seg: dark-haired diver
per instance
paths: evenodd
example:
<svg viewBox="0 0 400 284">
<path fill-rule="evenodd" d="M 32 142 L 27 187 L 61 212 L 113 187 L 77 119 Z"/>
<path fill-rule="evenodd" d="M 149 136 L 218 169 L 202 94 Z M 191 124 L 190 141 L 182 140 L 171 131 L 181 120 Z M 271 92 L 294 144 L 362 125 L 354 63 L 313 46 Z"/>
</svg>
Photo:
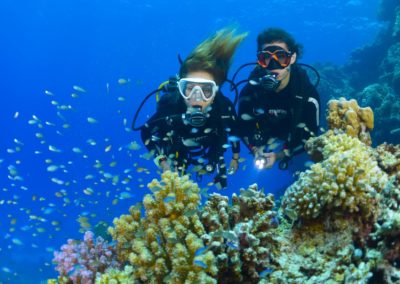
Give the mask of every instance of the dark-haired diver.
<svg viewBox="0 0 400 284">
<path fill-rule="evenodd" d="M 236 127 L 237 117 L 232 102 L 220 92 L 221 85 L 226 81 L 228 72 L 234 52 L 241 41 L 245 38 L 247 34 L 235 35 L 232 30 L 221 30 L 197 46 L 192 52 L 182 63 L 178 78 L 171 78 L 166 88 L 166 93 L 159 100 L 156 113 L 149 119 L 141 129 L 142 140 L 148 150 L 154 152 L 155 157 L 154 161 L 163 171 L 174 170 L 185 172 L 189 165 L 194 165 L 197 173 L 201 174 L 217 172 L 214 182 L 217 186 L 224 188 L 227 184 L 227 166 L 224 160 L 224 153 L 227 148 L 232 148 L 232 159 L 229 166 L 229 172 L 234 173 L 238 167 L 240 144 Z"/>
<path fill-rule="evenodd" d="M 242 90 L 239 97 L 239 106 L 238 110 L 241 134 L 245 143 L 252 152 L 255 158 L 255 164 L 260 169 L 272 167 L 277 160 L 281 169 L 286 169 L 288 161 L 292 156 L 302 152 L 304 141 L 313 134 L 317 134 L 319 124 L 320 108 L 320 99 L 315 87 L 310 81 L 306 72 L 296 63 L 296 59 L 301 55 L 301 45 L 297 44 L 292 36 L 282 29 L 272 28 L 263 31 L 258 35 L 257 42 L 258 46 L 257 57 L 258 61 L 256 66 L 250 75 L 248 82 Z M 283 146 L 279 147 L 275 140 L 284 141 Z"/>
</svg>

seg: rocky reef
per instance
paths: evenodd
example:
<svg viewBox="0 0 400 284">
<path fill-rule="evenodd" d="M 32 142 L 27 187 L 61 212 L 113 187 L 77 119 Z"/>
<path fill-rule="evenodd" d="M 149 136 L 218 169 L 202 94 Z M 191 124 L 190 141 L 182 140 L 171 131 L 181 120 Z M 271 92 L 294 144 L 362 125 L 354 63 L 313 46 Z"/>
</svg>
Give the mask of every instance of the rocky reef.
<svg viewBox="0 0 400 284">
<path fill-rule="evenodd" d="M 324 104 L 331 99 L 337 99 L 341 97 L 348 99 L 355 99 L 359 102 L 361 106 L 367 106 L 371 107 L 375 114 L 375 128 L 372 139 L 376 145 L 387 142 L 396 144 L 400 142 L 400 23 L 400 5 L 399 1 L 393 0 L 381 0 L 378 16 L 383 26 L 373 42 L 352 52 L 350 60 L 343 66 L 338 66 L 331 64 L 322 64 L 314 66 L 320 71 L 321 81 L 319 88 L 322 103 Z"/>
<path fill-rule="evenodd" d="M 54 261 L 60 274 L 59 280 L 49 280 L 49 283 L 320 283 L 400 283 L 400 145 L 384 143 L 375 148 L 370 146 L 370 140 L 364 139 L 373 128 L 374 115 L 369 108 L 359 108 L 357 101 L 341 99 L 331 102 L 327 118 L 330 128 L 325 134 L 307 140 L 307 149 L 311 156 L 318 158 L 310 168 L 299 175 L 298 180 L 287 189 L 279 205 L 275 204 L 273 195 L 263 193 L 255 184 L 229 197 L 214 193 L 201 205 L 200 188 L 187 177 L 170 172 L 163 173 L 161 181 L 154 180 L 148 185 L 152 193 L 144 197 L 142 206 L 132 206 L 127 214 L 115 219 L 114 225 L 108 229 L 114 243 L 104 245 L 104 239 L 96 242 L 104 249 L 97 250 L 73 249 L 95 246 L 92 234 L 87 235 L 84 241 L 69 241 L 69 246 L 63 246 L 61 252 L 56 252 Z M 73 265 L 81 253 L 87 256 L 81 266 L 94 267 L 87 281 L 83 281 L 86 271 Z M 97 260 L 102 254 L 104 262 L 109 267 L 99 266 Z"/>
</svg>

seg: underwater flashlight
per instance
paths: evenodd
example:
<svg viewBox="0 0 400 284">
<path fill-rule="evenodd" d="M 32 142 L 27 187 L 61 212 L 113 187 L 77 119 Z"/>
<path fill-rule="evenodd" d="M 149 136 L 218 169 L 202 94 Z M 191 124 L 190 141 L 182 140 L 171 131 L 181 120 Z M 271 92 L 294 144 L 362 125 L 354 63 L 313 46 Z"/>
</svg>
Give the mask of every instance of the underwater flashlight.
<svg viewBox="0 0 400 284">
<path fill-rule="evenodd" d="M 257 158 L 256 158 L 255 162 L 255 166 L 260 170 L 264 168 L 267 161 L 266 160 L 264 157 L 259 157 Z"/>
</svg>

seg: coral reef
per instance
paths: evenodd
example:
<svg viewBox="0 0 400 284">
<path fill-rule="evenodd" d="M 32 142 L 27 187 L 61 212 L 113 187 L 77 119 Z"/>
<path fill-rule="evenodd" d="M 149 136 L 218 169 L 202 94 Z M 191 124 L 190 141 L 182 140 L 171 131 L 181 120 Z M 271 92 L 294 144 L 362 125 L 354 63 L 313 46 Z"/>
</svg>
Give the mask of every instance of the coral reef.
<svg viewBox="0 0 400 284">
<path fill-rule="evenodd" d="M 327 119 L 328 125 L 330 129 L 341 129 L 347 134 L 353 137 L 356 137 L 363 142 L 368 145 L 372 144 L 371 138 L 369 133 L 374 127 L 374 116 L 371 107 L 360 108 L 356 100 L 352 99 L 348 101 L 343 98 L 338 99 L 340 100 L 330 100 L 328 103 L 328 108 L 329 113 Z"/>
<path fill-rule="evenodd" d="M 324 145 L 322 149 L 322 155 L 324 158 L 323 162 L 312 165 L 310 169 L 300 174 L 298 181 L 289 187 L 285 193 L 282 202 L 282 209 L 293 219 L 301 218 L 306 219 L 313 219 L 318 217 L 322 214 L 334 214 L 332 212 L 346 214 L 350 213 L 359 215 L 366 219 L 372 217 L 377 214 L 377 207 L 379 199 L 379 192 L 381 192 L 387 182 L 387 175 L 379 168 L 370 148 L 362 143 L 357 139 L 344 134 L 336 134 L 331 130 L 323 135 L 312 140 L 320 147 Z"/>
<path fill-rule="evenodd" d="M 400 185 L 400 145 L 396 145 L 385 143 L 383 143 L 376 148 L 376 158 L 378 162 L 380 167 L 387 173 L 391 176 L 395 176 L 395 177 L 397 181 L 397 185 Z"/>
<path fill-rule="evenodd" d="M 94 234 L 88 230 L 84 236 L 83 242 L 79 242 L 69 239 L 67 244 L 63 245 L 60 252 L 58 251 L 55 252 L 53 262 L 57 264 L 56 269 L 59 273 L 58 283 L 83 283 L 87 284 L 94 283 L 95 278 L 97 273 L 102 273 L 109 268 L 119 268 L 120 264 L 116 260 L 115 252 L 112 246 L 106 242 L 100 237 L 94 238 Z"/>
<path fill-rule="evenodd" d="M 392 131 L 400 126 L 400 101 L 397 96 L 390 87 L 380 84 L 373 84 L 368 86 L 354 96 L 363 104 L 370 106 L 374 111 L 376 120 L 375 121 L 375 127 L 373 135 L 374 141 L 377 143 L 383 143 L 385 140 L 400 141 L 400 131 L 396 132 Z"/>
<path fill-rule="evenodd" d="M 96 278 L 96 284 L 134 284 L 135 282 L 132 277 L 133 271 L 133 267 L 129 265 L 126 265 L 123 271 L 115 269 L 110 269 L 105 273 Z"/>
<path fill-rule="evenodd" d="M 233 193 L 231 206 L 227 197 L 216 194 L 211 195 L 209 200 L 207 201 L 201 214 L 201 220 L 207 232 L 203 237 L 204 241 L 216 257 L 218 270 L 218 283 L 257 283 L 264 275 L 271 265 L 270 260 L 273 254 L 272 247 L 277 244 L 275 237 L 278 224 L 275 214 L 277 213 L 272 210 L 274 206 L 274 200 L 271 194 L 266 195 L 262 192 L 258 190 L 257 185 L 252 185 L 247 190 L 241 189 L 240 197 Z"/>
<path fill-rule="evenodd" d="M 400 5 L 399 1 L 393 0 L 382 0 L 380 4 L 379 19 L 387 23 L 381 29 L 374 41 L 370 44 L 357 49 L 352 52 L 350 60 L 343 66 L 337 66 L 330 64 L 320 64 L 317 66 L 321 77 L 321 81 L 318 88 L 321 95 L 321 102 L 324 103 L 331 99 L 337 99 L 341 97 L 352 98 L 356 99 L 362 105 L 367 105 L 373 109 L 375 114 L 375 130 L 372 135 L 373 140 L 377 145 L 385 141 L 397 144 L 400 140 L 400 129 L 398 130 L 400 123 L 400 42 Z"/>
<path fill-rule="evenodd" d="M 141 211 L 136 207 L 130 207 L 130 215 L 124 215 L 114 221 L 114 227 L 110 229 L 110 233 L 117 242 L 117 250 L 120 260 L 128 261 L 134 267 L 132 278 L 137 282 L 148 283 L 216 283 L 213 277 L 217 272 L 214 255 L 210 250 L 199 255 L 198 253 L 204 246 L 201 236 L 206 232 L 198 217 L 197 212 L 200 200 L 199 189 L 197 185 L 191 182 L 187 176 L 179 177 L 177 173 L 167 172 L 162 175 L 162 182 L 154 180 L 149 184 L 149 188 L 153 191 L 152 195 L 146 195 L 143 202 L 146 212 L 145 217 L 141 217 Z"/>
<path fill-rule="evenodd" d="M 109 228 L 109 232 L 115 242 L 115 246 L 103 245 L 104 241 L 100 237 L 94 242 L 92 233 L 86 232 L 84 242 L 69 241 L 55 257 L 60 276 L 58 281 L 49 279 L 48 283 L 231 283 L 396 283 L 400 283 L 400 146 L 384 143 L 375 149 L 361 141 L 362 123 L 368 130 L 373 128 L 373 114 L 368 111 L 362 112 L 355 101 L 335 101 L 327 116 L 332 129 L 318 137 L 310 138 L 306 144 L 309 154 L 319 156 L 320 160 L 304 172 L 300 173 L 297 181 L 289 187 L 282 198 L 280 207 L 276 208 L 273 195 L 263 193 L 255 184 L 246 189 L 241 189 L 239 195 L 233 194 L 231 198 L 213 193 L 200 208 L 200 189 L 186 176 L 180 177 L 177 173 L 165 172 L 161 181 L 154 180 L 148 185 L 153 194 L 146 195 L 143 200 L 144 210 L 138 205 L 130 207 L 129 214 L 114 219 L 114 226 Z M 105 255 L 107 261 L 97 261 Z M 347 115 L 353 112 L 358 116 Z"/>
<path fill-rule="evenodd" d="M 368 256 L 364 256 L 364 252 L 360 249 L 354 246 L 353 236 L 353 223 L 341 221 L 341 226 L 329 231 L 322 223 L 315 223 L 302 228 L 293 227 L 285 231 L 281 238 L 279 248 L 279 252 L 274 260 L 278 264 L 270 275 L 265 283 L 366 283 L 368 279 L 372 276 L 371 269 L 378 262 L 380 255 L 371 251 Z"/>
<path fill-rule="evenodd" d="M 391 177 L 382 193 L 382 200 L 380 206 L 381 212 L 375 226 L 375 230 L 371 235 L 371 245 L 381 252 L 383 259 L 376 270 L 375 274 L 382 274 L 382 278 L 385 283 L 400 283 L 400 145 L 393 145 L 385 143 L 378 146 L 376 150 L 376 156 L 379 166 Z"/>
</svg>

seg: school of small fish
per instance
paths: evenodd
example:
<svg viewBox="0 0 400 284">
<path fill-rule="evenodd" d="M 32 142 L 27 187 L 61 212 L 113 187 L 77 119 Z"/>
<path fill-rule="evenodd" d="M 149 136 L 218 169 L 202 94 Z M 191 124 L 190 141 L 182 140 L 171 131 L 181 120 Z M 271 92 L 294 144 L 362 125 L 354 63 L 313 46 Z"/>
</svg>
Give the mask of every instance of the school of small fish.
<svg viewBox="0 0 400 284">
<path fill-rule="evenodd" d="M 133 107 L 128 105 L 128 96 L 125 90 L 132 80 L 120 78 L 115 85 L 116 96 L 110 91 L 113 84 L 107 83 L 104 100 L 108 100 L 106 109 L 115 101 L 121 109 L 107 110 L 110 115 L 105 116 L 97 103 L 95 107 L 86 107 L 80 100 L 95 99 L 88 88 L 73 84 L 70 95 L 59 95 L 56 91 L 45 90 L 44 94 L 48 100 L 45 113 L 34 113 L 29 114 L 14 110 L 11 118 L 19 125 L 26 125 L 26 132 L 5 142 L 7 146 L 0 153 L 0 170 L 2 182 L 0 184 L 0 212 L 4 212 L 0 221 L 0 253 L 13 251 L 20 248 L 30 254 L 47 252 L 48 256 L 44 266 L 39 268 L 40 273 L 46 269 L 53 270 L 51 262 L 53 251 L 59 248 L 72 228 L 81 232 L 93 229 L 106 218 L 110 226 L 112 218 L 125 211 L 132 204 L 132 200 L 140 200 L 151 177 L 149 168 L 153 165 L 143 157 L 152 158 L 139 142 L 132 140 L 133 135 L 128 125 Z M 0 273 L 6 273 L 10 278 L 19 276 L 18 268 L 13 268 L 11 264 L 0 263 Z M 113 121 L 118 126 L 104 127 L 104 117 Z M 174 196 L 166 197 L 166 202 L 173 202 Z M 119 207 L 123 201 L 123 207 Z"/>
</svg>

